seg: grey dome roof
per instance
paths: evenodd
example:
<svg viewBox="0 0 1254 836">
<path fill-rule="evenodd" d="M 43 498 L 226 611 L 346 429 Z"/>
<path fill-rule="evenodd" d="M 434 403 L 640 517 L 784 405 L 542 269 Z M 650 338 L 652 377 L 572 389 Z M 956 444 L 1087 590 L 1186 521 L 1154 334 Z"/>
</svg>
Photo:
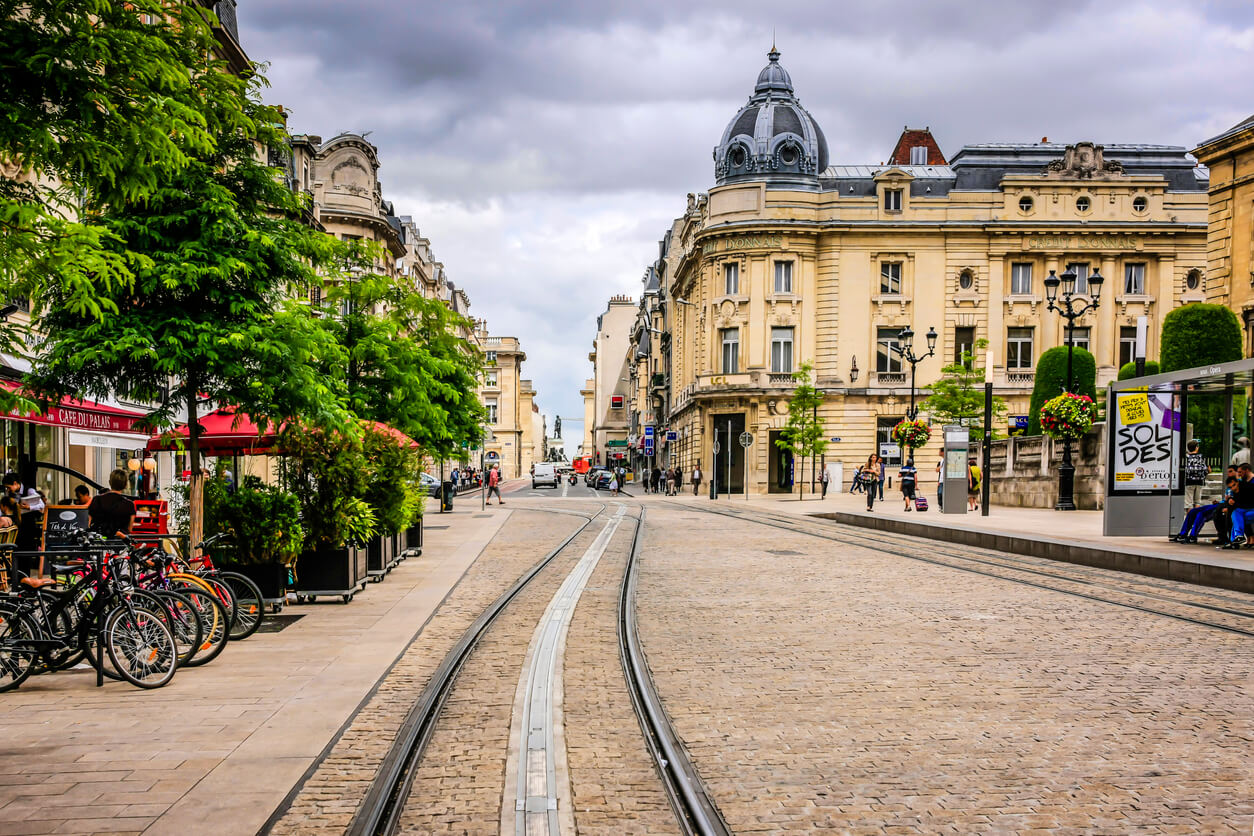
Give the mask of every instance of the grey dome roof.
<svg viewBox="0 0 1254 836">
<path fill-rule="evenodd" d="M 780 53 L 773 46 L 768 55 L 769 63 L 759 74 L 753 95 L 731 120 L 714 152 L 717 185 L 744 180 L 771 180 L 805 188 L 818 188 L 818 175 L 828 166 L 828 151 L 825 137 L 817 123 L 796 98 L 789 73 L 779 62 Z"/>
</svg>

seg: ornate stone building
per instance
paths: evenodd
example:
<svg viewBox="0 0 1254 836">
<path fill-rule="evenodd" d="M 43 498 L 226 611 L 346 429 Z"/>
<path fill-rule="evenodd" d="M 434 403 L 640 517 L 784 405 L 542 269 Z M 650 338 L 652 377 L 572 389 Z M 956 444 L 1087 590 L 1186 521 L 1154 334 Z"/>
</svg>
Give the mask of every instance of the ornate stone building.
<svg viewBox="0 0 1254 836">
<path fill-rule="evenodd" d="M 588 356 L 594 367 L 591 400 L 593 412 L 590 435 L 591 447 L 584 450 L 584 454 L 594 456 L 594 463 L 603 464 L 618 463 L 629 466 L 629 436 L 631 432 L 631 417 L 628 402 L 631 395 L 631 379 L 628 375 L 634 365 L 628 356 L 637 308 L 630 297 L 618 295 L 611 298 L 605 311 L 597 318 L 597 332 L 593 342 L 593 349 Z M 585 414 L 588 401 L 585 395 Z"/>
<path fill-rule="evenodd" d="M 672 336 L 666 356 L 670 400 L 669 427 L 678 433 L 672 459 L 688 470 L 698 461 L 709 472 L 714 440 L 720 442 L 719 476 L 743 492 L 746 453 L 736 439 L 747 429 L 755 439 L 747 454 L 750 492 L 787 490 L 798 474 L 773 442 L 784 425 L 795 369 L 809 361 L 826 399 L 821 414 L 832 439 L 825 462 L 843 464 L 845 477 L 887 438 L 910 404 L 909 368 L 900 359 L 898 334 L 908 326 L 917 334 L 916 352 L 925 351 L 923 334 L 933 327 L 938 334 L 936 353 L 918 366 L 919 399 L 945 366 L 983 339 L 994 354 L 995 392 L 1009 402 L 1011 417 L 1026 416 L 1037 357 L 1063 342 L 1063 320 L 1046 310 L 1044 278 L 1073 268 L 1082 295 L 1098 270 L 1106 280 L 1099 308 L 1077 323 L 1075 342 L 1094 351 L 1102 384 L 1130 359 L 1138 316 L 1150 319 L 1150 357 L 1156 356 L 1159 325 L 1165 313 L 1185 302 L 1206 299 L 1206 174 L 1179 146 L 994 142 L 963 147 L 947 161 L 927 130 L 907 128 L 888 165 L 831 165 L 822 130 L 798 99 L 774 49 L 747 104 L 733 116 L 714 151 L 715 184 L 707 196 L 693 197 L 668 236 L 662 316 Z M 930 474 L 935 450 L 921 452 L 920 469 Z"/>
<path fill-rule="evenodd" d="M 482 322 L 478 339 L 485 353 L 485 369 L 479 393 L 480 399 L 486 408 L 489 433 L 483 445 L 481 464 L 486 467 L 499 463 L 503 479 L 514 479 L 528 474 L 536 455 L 536 442 L 533 417 L 537 412 L 534 401 L 535 391 L 530 380 L 521 378 L 521 366 L 526 357 L 517 338 L 490 336 Z M 539 443 L 543 445 L 543 424 Z M 480 467 L 480 459 L 471 463 Z"/>
<path fill-rule="evenodd" d="M 1208 286 L 1225 295 L 1224 300 L 1237 315 L 1243 326 L 1245 337 L 1245 356 L 1254 356 L 1254 115 L 1225 132 L 1202 143 L 1193 153 L 1209 170 L 1209 225 L 1206 281 Z"/>
</svg>

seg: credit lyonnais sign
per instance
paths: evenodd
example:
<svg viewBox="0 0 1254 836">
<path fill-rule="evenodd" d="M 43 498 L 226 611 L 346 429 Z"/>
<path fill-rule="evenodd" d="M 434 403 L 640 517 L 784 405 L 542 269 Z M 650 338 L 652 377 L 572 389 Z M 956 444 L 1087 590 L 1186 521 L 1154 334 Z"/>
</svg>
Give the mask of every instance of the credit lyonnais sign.
<svg viewBox="0 0 1254 836">
<path fill-rule="evenodd" d="M 749 249 L 779 249 L 782 245 L 782 235 L 747 235 L 713 240 L 704 242 L 702 246 L 703 254 Z"/>
<path fill-rule="evenodd" d="M 1028 235 L 1024 237 L 1023 245 L 1024 249 L 1050 250 L 1106 250 L 1129 251 L 1140 249 L 1141 241 L 1138 237 L 1126 235 L 1080 235 L 1056 234 L 1054 235 Z"/>
</svg>

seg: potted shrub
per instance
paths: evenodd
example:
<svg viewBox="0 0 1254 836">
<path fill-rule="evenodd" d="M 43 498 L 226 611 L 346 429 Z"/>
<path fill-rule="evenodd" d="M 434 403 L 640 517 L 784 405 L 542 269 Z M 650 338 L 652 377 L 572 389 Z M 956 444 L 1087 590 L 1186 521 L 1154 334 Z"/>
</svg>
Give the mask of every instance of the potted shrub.
<svg viewBox="0 0 1254 836">
<path fill-rule="evenodd" d="M 247 576 L 258 586 L 267 602 L 271 603 L 283 600 L 289 569 L 302 549 L 304 534 L 300 520 L 300 506 L 294 495 L 278 487 L 264 484 L 256 476 L 247 476 L 233 493 L 227 490 L 225 482 L 219 478 L 210 479 L 205 485 L 205 507 L 206 535 L 222 532 L 230 533 L 232 539 L 214 548 L 215 565 Z"/>
<path fill-rule="evenodd" d="M 913 451 L 925 445 L 930 437 L 930 426 L 922 420 L 914 420 L 904 419 L 895 425 L 892 431 L 892 436 L 894 443 Z"/>
<path fill-rule="evenodd" d="M 368 473 L 363 499 L 372 507 L 378 524 L 376 533 L 367 546 L 367 570 L 373 579 L 380 581 L 393 564 L 398 553 L 397 534 L 408 529 L 419 510 L 424 497 L 419 488 L 417 476 L 421 463 L 416 453 L 393 435 L 371 426 L 366 428 L 363 440 L 363 452 L 366 458 Z"/>
<path fill-rule="evenodd" d="M 320 595 L 338 595 L 348 602 L 366 576 L 365 560 L 359 547 L 374 535 L 377 524 L 374 509 L 363 499 L 368 473 L 361 435 L 357 428 L 319 429 L 293 424 L 284 429 L 278 442 L 284 454 L 282 469 L 285 484 L 298 499 L 305 535 L 304 546 L 295 564 L 295 587 L 298 598 Z"/>
</svg>

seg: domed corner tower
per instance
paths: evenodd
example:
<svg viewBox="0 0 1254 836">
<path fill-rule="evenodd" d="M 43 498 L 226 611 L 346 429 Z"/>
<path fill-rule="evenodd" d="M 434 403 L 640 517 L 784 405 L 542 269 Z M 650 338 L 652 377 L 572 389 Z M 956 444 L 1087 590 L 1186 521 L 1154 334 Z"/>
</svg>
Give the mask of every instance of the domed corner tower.
<svg viewBox="0 0 1254 836">
<path fill-rule="evenodd" d="M 753 95 L 730 122 L 714 152 L 716 185 L 765 180 L 794 188 L 818 191 L 819 176 L 828 165 L 828 151 L 825 138 L 817 122 L 801 105 L 795 94 L 789 73 L 779 62 L 780 53 L 773 46 L 768 55 L 769 63 L 759 74 Z"/>
</svg>

